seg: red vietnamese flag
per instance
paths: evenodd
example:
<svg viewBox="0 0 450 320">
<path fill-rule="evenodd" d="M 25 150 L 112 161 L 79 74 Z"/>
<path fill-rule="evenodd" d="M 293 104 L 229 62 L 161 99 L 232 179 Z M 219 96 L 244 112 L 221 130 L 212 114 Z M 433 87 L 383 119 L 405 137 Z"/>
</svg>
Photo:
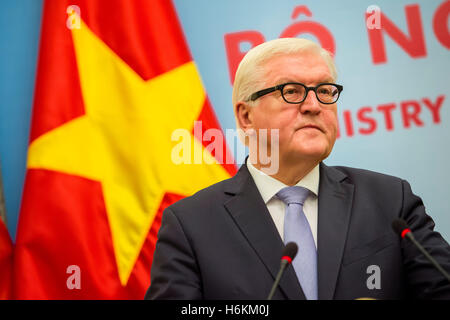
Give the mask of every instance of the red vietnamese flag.
<svg viewBox="0 0 450 320">
<path fill-rule="evenodd" d="M 11 299 L 11 291 L 12 269 L 13 247 L 8 231 L 4 222 L 0 216 L 0 300 L 7 299 Z M 1 187 L 0 190 L 1 193 Z"/>
<path fill-rule="evenodd" d="M 150 282 L 150 270 L 154 247 L 163 209 L 175 201 L 213 183 L 231 176 L 237 171 L 235 165 L 206 164 L 196 165 L 176 165 L 171 157 L 174 145 L 173 132 L 180 129 L 191 135 L 190 145 L 204 150 L 204 157 L 224 162 L 216 152 L 208 153 L 207 144 L 193 137 L 194 121 L 202 121 L 202 130 L 219 127 L 186 44 L 172 3 L 166 0 L 102 1 L 70 1 L 45 1 L 27 170 L 15 251 L 14 283 L 15 297 L 21 299 L 142 299 Z M 224 159 L 229 153 L 223 141 Z"/>
</svg>

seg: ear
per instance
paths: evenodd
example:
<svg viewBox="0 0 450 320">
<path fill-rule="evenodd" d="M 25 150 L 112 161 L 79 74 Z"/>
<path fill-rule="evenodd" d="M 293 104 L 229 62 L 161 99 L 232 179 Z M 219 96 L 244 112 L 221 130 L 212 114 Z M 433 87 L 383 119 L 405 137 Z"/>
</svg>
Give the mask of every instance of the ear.
<svg viewBox="0 0 450 320">
<path fill-rule="evenodd" d="M 252 108 L 254 108 L 255 107 L 249 105 L 248 103 L 239 101 L 241 102 L 236 103 L 235 108 L 235 112 L 236 118 L 240 128 L 245 132 L 249 130 L 249 129 L 253 129 L 252 114 Z"/>
</svg>

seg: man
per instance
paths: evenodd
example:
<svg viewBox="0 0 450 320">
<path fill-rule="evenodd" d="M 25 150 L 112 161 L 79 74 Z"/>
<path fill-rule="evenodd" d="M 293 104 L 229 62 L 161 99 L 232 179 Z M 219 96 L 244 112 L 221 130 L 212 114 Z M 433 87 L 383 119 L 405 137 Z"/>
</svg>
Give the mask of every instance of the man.
<svg viewBox="0 0 450 320">
<path fill-rule="evenodd" d="M 343 88 L 335 83 L 337 77 L 333 60 L 329 53 L 313 42 L 305 39 L 285 38 L 267 42 L 250 50 L 239 65 L 233 90 L 233 104 L 238 127 L 246 133 L 245 143 L 253 136 L 258 141 L 264 141 L 272 161 L 277 163 L 277 170 L 270 173 L 260 156 L 261 143 L 250 144 L 250 156 L 234 177 L 211 186 L 168 207 L 164 212 L 156 246 L 151 273 L 151 285 L 146 295 L 147 299 L 266 299 L 279 268 L 282 249 L 287 242 L 297 242 L 299 251 L 291 266 L 287 268 L 273 299 L 353 299 L 363 297 L 382 299 L 421 298 L 450 298 L 450 284 L 422 255 L 411 243 L 400 239 L 391 229 L 391 222 L 398 217 L 406 220 L 418 241 L 424 245 L 446 270 L 450 270 L 450 247 L 439 233 L 433 231 L 434 223 L 425 212 L 422 201 L 412 193 L 408 182 L 397 178 L 364 170 L 344 167 L 328 167 L 322 162 L 330 153 L 336 140 L 337 126 L 336 103 Z M 277 153 L 273 152 L 273 139 L 262 139 L 263 128 L 271 136 L 278 136 Z"/>
</svg>

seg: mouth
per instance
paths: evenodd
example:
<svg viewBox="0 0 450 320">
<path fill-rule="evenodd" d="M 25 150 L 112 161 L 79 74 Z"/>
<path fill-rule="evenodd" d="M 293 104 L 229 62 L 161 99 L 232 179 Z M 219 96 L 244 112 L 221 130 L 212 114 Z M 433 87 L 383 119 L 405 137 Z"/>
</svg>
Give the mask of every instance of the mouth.
<svg viewBox="0 0 450 320">
<path fill-rule="evenodd" d="M 319 126 L 312 124 L 308 124 L 303 126 L 299 129 L 315 129 L 320 131 L 323 132 L 323 131 Z"/>
</svg>

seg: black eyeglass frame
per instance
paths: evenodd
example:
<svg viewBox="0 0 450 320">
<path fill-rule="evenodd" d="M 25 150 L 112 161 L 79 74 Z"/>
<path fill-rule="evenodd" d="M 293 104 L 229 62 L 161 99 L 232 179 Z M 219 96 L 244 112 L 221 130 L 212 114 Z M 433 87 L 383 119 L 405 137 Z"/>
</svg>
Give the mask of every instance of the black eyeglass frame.
<svg viewBox="0 0 450 320">
<path fill-rule="evenodd" d="M 270 88 L 263 89 L 252 94 L 249 99 L 250 101 L 254 101 L 263 96 L 269 93 L 279 90 L 285 102 L 292 104 L 298 104 L 304 102 L 310 90 L 314 91 L 317 99 L 320 103 L 325 104 L 333 104 L 337 102 L 340 96 L 340 94 L 343 90 L 343 86 L 333 83 L 321 83 L 314 87 L 308 87 L 301 83 L 295 82 L 284 83 Z M 301 101 L 297 102 L 290 102 L 285 99 L 283 92 L 283 88 L 290 84 L 302 85 L 305 89 L 305 93 L 304 97 Z M 338 90 L 338 96 L 334 102 L 322 102 L 318 96 L 317 92 L 317 88 L 323 85 L 334 85 Z"/>
</svg>

